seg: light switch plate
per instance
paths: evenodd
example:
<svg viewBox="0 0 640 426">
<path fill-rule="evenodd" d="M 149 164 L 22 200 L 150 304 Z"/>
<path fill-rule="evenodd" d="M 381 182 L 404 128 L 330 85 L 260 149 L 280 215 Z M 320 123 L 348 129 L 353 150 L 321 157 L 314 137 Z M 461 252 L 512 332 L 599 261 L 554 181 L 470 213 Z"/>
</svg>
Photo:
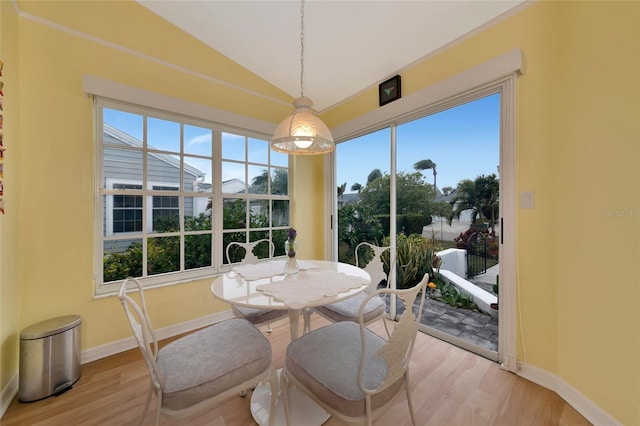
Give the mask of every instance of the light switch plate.
<svg viewBox="0 0 640 426">
<path fill-rule="evenodd" d="M 520 208 L 525 209 L 533 209 L 534 207 L 534 193 L 531 191 L 520 192 Z"/>
</svg>

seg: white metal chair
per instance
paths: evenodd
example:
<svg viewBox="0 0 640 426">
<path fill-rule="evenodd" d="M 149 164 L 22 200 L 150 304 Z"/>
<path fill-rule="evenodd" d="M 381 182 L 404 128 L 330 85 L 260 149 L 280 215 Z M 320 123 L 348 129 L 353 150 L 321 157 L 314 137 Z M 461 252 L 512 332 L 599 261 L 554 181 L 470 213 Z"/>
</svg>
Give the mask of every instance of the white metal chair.
<svg viewBox="0 0 640 426">
<path fill-rule="evenodd" d="M 240 261 L 239 264 L 256 264 L 261 260 L 255 255 L 254 249 L 260 244 L 264 243 L 268 244 L 269 250 L 269 258 L 274 256 L 275 249 L 275 245 L 271 240 L 267 239 L 262 239 L 254 241 L 248 243 L 244 242 L 233 241 L 228 244 L 226 248 L 226 259 L 230 266 L 233 264 L 230 251 L 234 246 L 238 246 L 242 248 L 245 252 Z"/>
<path fill-rule="evenodd" d="M 288 310 L 279 310 L 259 309 L 240 306 L 231 304 L 231 308 L 232 312 L 236 318 L 245 319 L 255 325 L 267 324 L 267 330 L 270 334 L 272 330 L 270 322 L 275 321 L 288 316 Z M 262 243 L 267 243 L 269 246 L 269 258 L 273 257 L 275 250 L 275 245 L 270 239 L 261 239 L 249 243 L 239 242 L 230 242 L 226 248 L 226 254 L 227 262 L 232 266 L 230 251 L 231 247 L 236 246 L 242 247 L 245 251 L 244 255 L 239 264 L 254 264 L 258 263 L 260 259 L 255 255 L 254 250 L 256 246 Z"/>
<path fill-rule="evenodd" d="M 290 424 L 290 411 L 289 390 L 292 386 L 306 394 L 332 415 L 346 423 L 366 423 L 371 426 L 373 420 L 383 414 L 400 394 L 405 390 L 412 422 L 416 426 L 416 419 L 411 400 L 408 369 L 424 305 L 428 278 L 426 273 L 421 282 L 413 288 L 403 290 L 381 289 L 367 295 L 360 306 L 357 323 L 346 321 L 334 323 L 307 333 L 289 344 L 286 353 L 285 366 L 280 379 L 287 423 Z M 367 303 L 374 298 L 394 294 L 404 305 L 404 311 L 397 322 L 387 318 L 383 319 L 385 333 L 380 337 L 365 326 L 364 314 Z M 413 305 L 420 292 L 422 292 L 417 306 Z"/>
<path fill-rule="evenodd" d="M 265 380 L 270 381 L 273 396 L 277 394 L 278 384 L 277 376 L 272 367 L 272 354 L 270 342 L 256 327 L 246 320 L 238 319 L 229 319 L 197 331 L 173 341 L 160 349 L 148 315 L 142 286 L 136 278 L 128 278 L 121 285 L 118 296 L 123 306 L 137 342 L 149 371 L 151 382 L 140 424 L 144 420 L 150 404 L 152 394 L 156 394 L 157 404 L 155 424 L 159 424 L 162 413 L 171 414 L 184 414 L 209 403 L 214 404 L 246 390 Z M 129 284 L 134 284 L 132 293 L 134 297 L 126 293 Z M 275 409 L 275 397 L 271 402 L 271 410 Z"/>
<path fill-rule="evenodd" d="M 373 256 L 363 269 L 368 272 L 371 277 L 371 283 L 365 291 L 351 298 L 331 304 L 314 308 L 314 311 L 333 322 L 348 321 L 357 322 L 359 309 L 362 301 L 372 292 L 376 291 L 382 281 L 387 281 L 386 286 L 388 289 L 388 277 L 384 270 L 382 256 L 387 250 L 391 254 L 390 261 L 392 268 L 395 264 L 392 247 L 388 246 L 377 246 L 364 241 L 357 245 L 355 250 L 356 262 L 356 266 L 360 266 L 363 262 L 363 250 L 369 249 L 373 251 Z M 385 313 L 385 301 L 381 298 L 373 298 L 365 308 L 364 313 L 365 324 L 368 324 L 381 318 Z M 305 330 L 310 329 L 310 314 L 307 310 L 305 313 Z"/>
</svg>

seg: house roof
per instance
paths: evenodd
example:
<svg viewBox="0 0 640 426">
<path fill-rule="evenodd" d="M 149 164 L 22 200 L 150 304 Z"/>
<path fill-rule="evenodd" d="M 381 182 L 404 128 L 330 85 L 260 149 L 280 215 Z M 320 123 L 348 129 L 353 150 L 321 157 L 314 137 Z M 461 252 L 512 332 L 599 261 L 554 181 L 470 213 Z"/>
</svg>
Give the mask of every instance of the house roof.
<svg viewBox="0 0 640 426">
<path fill-rule="evenodd" d="M 140 140 L 130 135 L 125 132 L 106 123 L 103 123 L 103 130 L 104 134 L 113 138 L 125 144 L 133 147 L 142 148 L 143 144 Z M 168 154 L 152 153 L 150 155 L 159 160 L 166 163 L 171 166 L 180 169 L 180 161 L 173 156 Z M 195 177 L 193 178 L 204 176 L 206 173 L 186 163 L 185 163 L 184 168 L 185 172 Z"/>
<path fill-rule="evenodd" d="M 229 193 L 234 194 L 244 192 L 245 188 L 245 182 L 237 178 L 236 178 L 225 181 L 222 182 L 222 193 Z"/>
</svg>

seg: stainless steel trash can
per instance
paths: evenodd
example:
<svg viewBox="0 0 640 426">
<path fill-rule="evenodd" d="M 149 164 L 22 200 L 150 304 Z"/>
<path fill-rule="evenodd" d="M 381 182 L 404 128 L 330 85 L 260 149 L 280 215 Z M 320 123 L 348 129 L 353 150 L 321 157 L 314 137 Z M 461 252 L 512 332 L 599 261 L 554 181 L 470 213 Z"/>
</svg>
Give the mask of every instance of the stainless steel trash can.
<svg viewBox="0 0 640 426">
<path fill-rule="evenodd" d="M 22 330 L 20 337 L 19 392 L 19 401 L 24 402 L 31 402 L 62 393 L 70 388 L 80 377 L 80 333 L 81 317 L 77 315 L 68 315 L 46 320 L 32 325 Z"/>
</svg>

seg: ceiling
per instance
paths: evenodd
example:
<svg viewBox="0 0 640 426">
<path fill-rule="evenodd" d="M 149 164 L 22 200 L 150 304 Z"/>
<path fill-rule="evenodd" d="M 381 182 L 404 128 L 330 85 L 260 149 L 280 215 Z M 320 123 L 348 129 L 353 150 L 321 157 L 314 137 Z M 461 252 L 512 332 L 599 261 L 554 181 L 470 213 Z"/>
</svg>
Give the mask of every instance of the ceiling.
<svg viewBox="0 0 640 426">
<path fill-rule="evenodd" d="M 304 94 L 314 101 L 314 109 L 321 112 L 401 72 L 409 66 L 450 43 L 492 22 L 522 4 L 525 0 L 430 0 L 394 1 L 364 0 L 352 1 L 306 0 L 304 7 L 304 69 L 303 82 Z M 225 1 L 139 0 L 142 5 L 292 96 L 300 97 L 301 87 L 300 3 L 296 1 Z"/>
</svg>

